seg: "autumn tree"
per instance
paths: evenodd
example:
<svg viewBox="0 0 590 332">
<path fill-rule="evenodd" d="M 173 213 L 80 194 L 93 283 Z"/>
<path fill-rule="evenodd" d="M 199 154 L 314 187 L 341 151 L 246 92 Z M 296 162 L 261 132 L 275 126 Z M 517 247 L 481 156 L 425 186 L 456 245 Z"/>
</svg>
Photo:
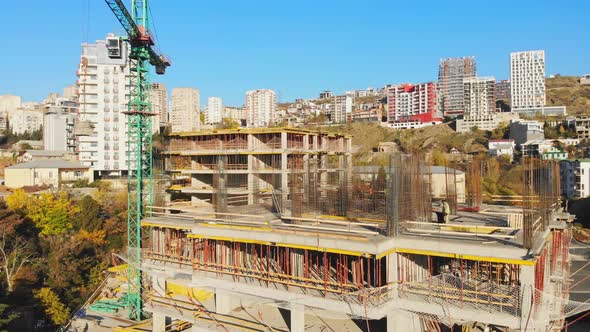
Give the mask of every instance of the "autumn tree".
<svg viewBox="0 0 590 332">
<path fill-rule="evenodd" d="M 6 197 L 6 201 L 8 208 L 14 211 L 18 212 L 25 213 L 31 199 L 29 195 L 25 193 L 25 191 L 21 189 L 17 189 L 10 195 Z"/>
<path fill-rule="evenodd" d="M 54 325 L 59 325 L 63 324 L 67 322 L 70 316 L 70 309 L 63 304 L 58 296 L 54 291 L 47 287 L 44 287 L 39 290 L 34 292 L 34 296 L 40 303 L 40 304 L 48 318 L 52 321 Z"/>
<path fill-rule="evenodd" d="M 8 293 L 13 293 L 15 280 L 22 268 L 27 264 L 31 263 L 35 254 L 30 243 L 26 241 L 18 235 L 11 238 L 6 234 L 6 228 L 2 232 L 2 236 L 0 239 L 0 267 L 6 279 Z"/>
<path fill-rule="evenodd" d="M 81 210 L 70 200 L 64 191 L 58 194 L 48 193 L 44 193 L 37 198 L 31 199 L 27 205 L 27 215 L 34 223 L 40 231 L 40 235 L 45 236 L 49 236 L 60 235 L 72 229 L 73 227 L 71 218 Z"/>
</svg>

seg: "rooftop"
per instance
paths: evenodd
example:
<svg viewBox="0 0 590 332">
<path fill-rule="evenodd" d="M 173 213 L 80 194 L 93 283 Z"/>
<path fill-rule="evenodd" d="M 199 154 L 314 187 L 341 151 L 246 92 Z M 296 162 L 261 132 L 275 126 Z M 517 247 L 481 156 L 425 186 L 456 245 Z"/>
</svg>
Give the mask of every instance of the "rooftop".
<svg viewBox="0 0 590 332">
<path fill-rule="evenodd" d="M 29 154 L 32 156 L 42 156 L 53 157 L 53 156 L 57 157 L 62 156 L 65 154 L 71 153 L 69 152 L 65 151 L 61 151 L 41 150 L 28 150 L 25 152 Z"/>
<path fill-rule="evenodd" d="M 70 169 L 88 169 L 89 167 L 82 164 L 78 162 L 56 159 L 49 159 L 45 160 L 37 160 L 24 163 L 17 164 L 6 168 L 7 169 L 24 169 L 47 168 Z"/>
<path fill-rule="evenodd" d="M 282 247 L 304 248 L 318 251 L 379 258 L 393 252 L 421 253 L 435 256 L 450 257 L 459 255 L 473 259 L 484 257 L 489 260 L 529 265 L 533 258 L 522 245 L 522 230 L 509 226 L 508 215 L 517 212 L 513 207 L 501 206 L 485 206 L 481 212 L 459 212 L 446 224 L 422 222 L 402 222 L 401 235 L 394 237 L 384 236 L 385 221 L 373 219 L 307 215 L 300 217 L 279 216 L 273 213 L 250 214 L 224 213 L 191 209 L 156 208 L 154 216 L 147 218 L 142 222 L 142 226 L 182 229 L 190 232 L 188 237 L 205 238 L 246 243 L 267 244 Z M 164 210 L 177 212 L 174 214 L 165 214 Z"/>
</svg>

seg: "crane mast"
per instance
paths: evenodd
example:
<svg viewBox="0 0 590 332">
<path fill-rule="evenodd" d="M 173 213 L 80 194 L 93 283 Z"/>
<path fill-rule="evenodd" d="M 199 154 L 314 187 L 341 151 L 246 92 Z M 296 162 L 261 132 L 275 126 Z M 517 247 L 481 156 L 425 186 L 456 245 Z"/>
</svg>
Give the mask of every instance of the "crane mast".
<svg viewBox="0 0 590 332">
<path fill-rule="evenodd" d="M 127 148 L 128 184 L 128 238 L 127 249 L 129 286 L 127 295 L 129 318 L 137 321 L 142 319 L 143 304 L 142 295 L 141 250 L 141 220 L 151 212 L 145 207 L 153 205 L 153 187 L 152 128 L 152 116 L 157 115 L 152 112 L 150 97 L 150 65 L 155 66 L 157 74 L 164 74 L 166 67 L 170 66 L 169 60 L 156 52 L 153 48 L 154 42 L 149 30 L 149 19 L 148 0 L 131 0 L 131 15 L 121 0 L 104 0 L 107 4 L 128 34 L 123 40 L 130 44 L 129 61 L 130 86 L 128 108 L 126 112 L 128 123 L 127 129 L 128 139 Z"/>
</svg>

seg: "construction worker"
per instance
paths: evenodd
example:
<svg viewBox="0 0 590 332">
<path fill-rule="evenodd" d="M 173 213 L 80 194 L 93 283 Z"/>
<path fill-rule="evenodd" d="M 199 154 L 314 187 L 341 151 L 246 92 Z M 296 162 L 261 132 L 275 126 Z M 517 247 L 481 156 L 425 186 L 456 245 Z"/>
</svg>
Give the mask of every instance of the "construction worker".
<svg viewBox="0 0 590 332">
<path fill-rule="evenodd" d="M 449 217 L 451 212 L 450 207 L 447 201 L 448 200 L 443 200 L 442 205 L 442 211 L 443 215 L 444 223 L 448 223 L 450 217 Z"/>
</svg>

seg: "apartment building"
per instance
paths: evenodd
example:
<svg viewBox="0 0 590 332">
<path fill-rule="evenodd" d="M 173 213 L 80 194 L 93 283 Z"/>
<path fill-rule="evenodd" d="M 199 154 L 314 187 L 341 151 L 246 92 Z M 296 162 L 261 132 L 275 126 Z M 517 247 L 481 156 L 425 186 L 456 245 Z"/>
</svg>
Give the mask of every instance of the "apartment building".
<svg viewBox="0 0 590 332">
<path fill-rule="evenodd" d="M 590 139 L 590 116 L 579 116 L 575 118 L 575 128 L 577 135 L 578 138 L 582 140 L 586 140 Z"/>
<path fill-rule="evenodd" d="M 510 86 L 510 80 L 502 80 L 498 82 L 497 82 L 495 86 L 496 100 L 502 100 L 506 102 L 510 101 L 511 99 Z"/>
<path fill-rule="evenodd" d="M 569 198 L 585 198 L 590 196 L 590 159 L 577 159 L 575 160 L 561 160 L 560 163 L 561 187 L 563 196 Z"/>
<path fill-rule="evenodd" d="M 527 120 L 518 120 L 510 123 L 510 133 L 509 137 L 514 140 L 515 143 L 518 148 L 523 144 L 529 141 L 536 140 L 544 140 L 544 132 L 543 127 L 541 123 L 537 121 Z"/>
<path fill-rule="evenodd" d="M 240 124 L 240 126 L 244 127 L 246 126 L 247 114 L 246 109 L 242 107 L 232 107 L 228 106 L 223 108 L 223 118 L 228 118 Z"/>
<path fill-rule="evenodd" d="M 245 105 L 247 116 L 247 127 L 265 127 L 270 125 L 274 122 L 274 118 L 276 109 L 276 95 L 274 91 L 269 89 L 260 89 L 256 90 L 247 91 L 245 97 Z"/>
<path fill-rule="evenodd" d="M 78 97 L 76 97 L 78 89 L 76 86 L 77 85 L 72 85 L 65 87 L 63 90 L 63 98 L 70 100 L 74 100 Z"/>
<path fill-rule="evenodd" d="M 437 105 L 437 90 L 435 82 L 415 84 L 404 84 L 391 86 L 387 89 L 388 117 L 388 126 L 395 128 L 414 128 L 441 123 L 442 119 L 439 115 Z"/>
<path fill-rule="evenodd" d="M 152 117 L 152 124 L 154 132 L 159 132 L 160 127 L 167 125 L 169 120 L 168 117 L 168 97 L 167 92 L 166 85 L 162 83 L 151 83 L 150 99 L 152 106 L 152 112 L 157 114 Z"/>
<path fill-rule="evenodd" d="M 453 58 L 441 59 L 439 64 L 438 87 L 438 93 L 440 109 L 446 116 L 455 116 L 463 114 L 465 107 L 464 89 L 463 80 L 467 78 L 472 78 L 476 77 L 476 62 L 474 57 L 463 57 L 459 58 Z"/>
<path fill-rule="evenodd" d="M 200 114 L 200 90 L 193 88 L 186 87 L 182 88 L 176 88 L 172 89 L 170 120 L 171 128 L 172 132 L 183 132 L 200 130 L 201 123 Z"/>
<path fill-rule="evenodd" d="M 494 77 L 472 77 L 463 79 L 464 95 L 464 117 L 487 115 L 492 114 L 496 112 L 496 102 L 495 91 L 496 83 Z"/>
<path fill-rule="evenodd" d="M 14 134 L 23 134 L 27 132 L 30 133 L 41 129 L 43 124 L 43 113 L 41 109 L 29 109 L 20 107 L 22 108 L 13 109 L 7 112 L 8 126 Z"/>
<path fill-rule="evenodd" d="M 16 110 L 16 109 L 21 107 L 22 103 L 22 100 L 20 96 L 10 95 L 11 94 L 6 94 L 4 95 L 0 95 L 0 113 L 5 113 L 12 110 Z"/>
<path fill-rule="evenodd" d="M 333 96 L 330 111 L 328 115 L 329 119 L 333 123 L 344 123 L 352 121 L 352 108 L 354 100 L 353 95 L 345 95 Z"/>
<path fill-rule="evenodd" d="M 109 40 L 118 41 L 118 37 L 110 33 L 105 40 L 98 40 L 94 43 L 83 43 L 81 59 L 77 73 L 79 78 L 77 82 L 78 90 L 77 94 L 79 109 L 78 128 L 76 132 L 78 144 L 79 159 L 83 164 L 92 168 L 99 176 L 106 175 L 121 176 L 126 174 L 127 168 L 127 116 L 123 113 L 128 110 L 128 95 L 130 88 L 129 84 L 128 49 L 127 43 L 119 42 L 116 57 L 110 56 L 106 44 Z"/>
<path fill-rule="evenodd" d="M 465 117 L 462 119 L 456 119 L 456 132 L 466 132 L 470 131 L 474 128 L 481 130 L 491 131 L 503 125 L 509 125 L 513 121 L 520 119 L 519 113 L 511 112 L 497 112 L 491 114 Z"/>
<path fill-rule="evenodd" d="M 76 137 L 74 133 L 75 123 L 78 117 L 77 111 L 79 107 L 75 101 L 62 98 L 58 98 L 53 105 L 46 105 L 43 120 L 43 136 L 44 150 L 53 151 L 61 151 L 76 152 Z"/>
<path fill-rule="evenodd" d="M 217 124 L 221 123 L 222 119 L 223 111 L 223 103 L 221 97 L 209 97 L 208 99 L 207 106 L 205 112 L 205 124 Z"/>
<path fill-rule="evenodd" d="M 543 49 L 534 51 L 512 52 L 510 55 L 510 73 L 511 95 L 511 101 L 512 109 L 517 112 L 524 112 L 529 113 L 538 111 L 541 112 L 546 103 L 545 74 L 545 54 Z"/>
<path fill-rule="evenodd" d="M 327 99 L 332 98 L 333 94 L 332 91 L 326 90 L 324 91 L 322 91 L 319 95 L 319 99 Z"/>
</svg>

